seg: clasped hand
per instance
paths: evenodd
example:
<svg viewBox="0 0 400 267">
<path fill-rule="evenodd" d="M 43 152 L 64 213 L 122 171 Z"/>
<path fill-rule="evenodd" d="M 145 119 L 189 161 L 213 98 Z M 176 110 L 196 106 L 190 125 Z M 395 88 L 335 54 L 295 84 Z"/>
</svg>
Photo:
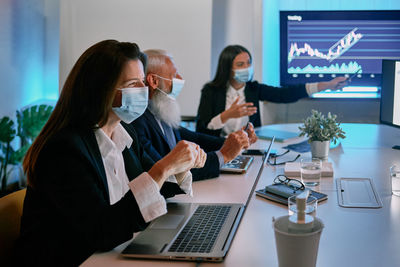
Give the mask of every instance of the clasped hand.
<svg viewBox="0 0 400 267">
<path fill-rule="evenodd" d="M 223 145 L 220 150 L 220 151 L 224 158 L 225 163 L 230 161 L 240 154 L 242 150 L 247 148 L 252 144 L 257 141 L 257 137 L 255 134 L 253 125 L 250 122 L 249 126 L 246 131 L 244 131 L 245 127 L 242 128 L 242 129 L 230 134 L 226 139 Z"/>
<path fill-rule="evenodd" d="M 170 168 L 171 175 L 179 173 L 188 171 L 192 168 L 201 168 L 204 166 L 207 156 L 203 149 L 200 148 L 197 144 L 187 141 L 181 140 L 183 141 L 178 142 L 174 149 L 163 158 L 167 161 Z"/>
<path fill-rule="evenodd" d="M 200 148 L 197 144 L 187 141 L 182 140 L 163 158 L 156 163 L 148 172 L 149 174 L 159 186 L 161 188 L 166 179 L 170 176 L 179 174 L 180 177 L 185 177 L 181 174 L 188 172 L 191 168 L 201 168 L 204 166 L 207 156 L 203 149 Z"/>
</svg>

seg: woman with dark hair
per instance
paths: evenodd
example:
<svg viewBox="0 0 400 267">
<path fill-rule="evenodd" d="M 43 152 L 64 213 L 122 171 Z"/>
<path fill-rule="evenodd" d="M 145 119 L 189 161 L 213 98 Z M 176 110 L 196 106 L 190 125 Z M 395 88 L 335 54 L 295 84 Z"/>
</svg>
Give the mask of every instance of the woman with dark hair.
<svg viewBox="0 0 400 267">
<path fill-rule="evenodd" d="M 144 67 L 147 59 L 135 43 L 125 43 L 112 40 L 107 40 L 98 43 L 86 50 L 73 67 L 66 81 L 53 113 L 39 135 L 26 154 L 23 164 L 28 180 L 28 185 L 24 205 L 20 235 L 14 250 L 13 265 L 34 266 L 76 266 L 80 264 L 94 252 L 100 250 L 108 250 L 132 238 L 133 233 L 144 229 L 150 221 L 166 213 L 165 197 L 191 191 L 191 179 L 190 168 L 204 166 L 205 154 L 197 145 L 185 141 L 181 142 L 164 158 L 155 163 L 145 154 L 137 139 L 136 134 L 122 127 L 120 120 L 130 123 L 144 112 L 147 106 L 148 88 L 144 86 Z"/>
<path fill-rule="evenodd" d="M 197 131 L 217 136 L 229 134 L 240 129 L 250 121 L 256 127 L 261 126 L 261 121 L 259 111 L 259 101 L 267 101 L 279 103 L 288 103 L 293 102 L 317 92 L 328 89 L 339 89 L 345 85 L 346 77 L 338 77 L 328 82 L 310 83 L 303 85 L 284 87 L 274 87 L 252 81 L 253 74 L 252 59 L 250 52 L 244 47 L 239 45 L 230 45 L 223 49 L 220 55 L 216 74 L 213 80 L 204 85 L 198 110 L 196 129 Z"/>
</svg>

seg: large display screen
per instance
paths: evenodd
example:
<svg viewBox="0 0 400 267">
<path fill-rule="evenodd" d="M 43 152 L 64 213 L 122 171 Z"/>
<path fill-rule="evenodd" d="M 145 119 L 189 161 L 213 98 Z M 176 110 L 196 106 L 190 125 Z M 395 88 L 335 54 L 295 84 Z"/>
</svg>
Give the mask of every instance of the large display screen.
<svg viewBox="0 0 400 267">
<path fill-rule="evenodd" d="M 383 123 L 395 126 L 400 127 L 400 61 L 384 60 L 382 66 L 382 87 L 380 107 L 380 121 Z"/>
<path fill-rule="evenodd" d="M 281 68 L 280 75 L 282 85 L 329 80 L 337 76 L 353 76 L 349 85 L 356 86 L 381 86 L 382 59 L 400 60 L 400 11 L 280 11 Z"/>
</svg>

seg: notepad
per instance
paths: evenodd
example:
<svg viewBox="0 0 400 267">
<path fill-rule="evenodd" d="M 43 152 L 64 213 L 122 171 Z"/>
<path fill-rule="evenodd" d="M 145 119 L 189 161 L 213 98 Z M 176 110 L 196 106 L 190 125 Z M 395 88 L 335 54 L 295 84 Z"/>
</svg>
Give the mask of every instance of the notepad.
<svg viewBox="0 0 400 267">
<path fill-rule="evenodd" d="M 300 162 L 291 162 L 285 164 L 284 173 L 286 176 L 291 177 L 299 177 L 301 176 L 300 171 Z M 331 162 L 322 162 L 321 178 L 322 177 L 333 177 L 334 173 L 333 169 L 332 164 Z"/>
<path fill-rule="evenodd" d="M 255 130 L 255 132 L 258 138 L 263 139 L 268 139 L 268 140 L 275 136 L 275 141 L 282 142 L 283 142 L 291 138 L 294 138 L 299 136 L 299 133 L 294 132 L 290 132 L 281 130 L 270 129 L 268 128 L 262 127 L 260 128 Z"/>
</svg>

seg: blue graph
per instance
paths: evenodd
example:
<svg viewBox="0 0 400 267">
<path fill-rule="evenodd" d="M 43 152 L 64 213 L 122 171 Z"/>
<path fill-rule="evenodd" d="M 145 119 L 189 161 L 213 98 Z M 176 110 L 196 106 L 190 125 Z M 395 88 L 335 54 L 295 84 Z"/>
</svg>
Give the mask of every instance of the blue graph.
<svg viewBox="0 0 400 267">
<path fill-rule="evenodd" d="M 287 36 L 288 36 L 287 57 L 288 62 L 287 69 L 287 74 L 330 74 L 355 73 L 359 68 L 364 73 L 381 73 L 381 60 L 387 58 L 400 57 L 400 26 L 399 22 L 390 20 L 384 21 L 352 20 L 343 21 L 323 20 L 303 20 L 301 21 L 288 21 Z"/>
<path fill-rule="evenodd" d="M 311 58 L 316 57 L 316 58 L 325 59 L 330 62 L 340 57 L 341 56 L 360 40 L 364 36 L 360 33 L 355 33 L 358 28 L 355 28 L 347 34 L 341 39 L 339 40 L 329 48 L 327 53 L 323 53 L 317 49 L 313 49 L 311 45 L 307 43 L 304 43 L 304 47 L 299 48 L 297 43 L 291 43 L 288 58 L 289 64 L 294 58 L 302 56 L 300 55 L 305 54 Z"/>
<path fill-rule="evenodd" d="M 362 70 L 361 66 L 356 62 L 349 62 L 349 64 L 343 63 L 339 65 L 338 63 L 320 67 L 321 66 L 313 66 L 309 64 L 303 68 L 297 67 L 289 67 L 288 69 L 288 73 L 293 74 L 315 73 L 328 74 L 339 74 L 354 73 L 358 71 L 360 69 Z M 359 72 L 362 73 L 362 71 Z"/>
</svg>

